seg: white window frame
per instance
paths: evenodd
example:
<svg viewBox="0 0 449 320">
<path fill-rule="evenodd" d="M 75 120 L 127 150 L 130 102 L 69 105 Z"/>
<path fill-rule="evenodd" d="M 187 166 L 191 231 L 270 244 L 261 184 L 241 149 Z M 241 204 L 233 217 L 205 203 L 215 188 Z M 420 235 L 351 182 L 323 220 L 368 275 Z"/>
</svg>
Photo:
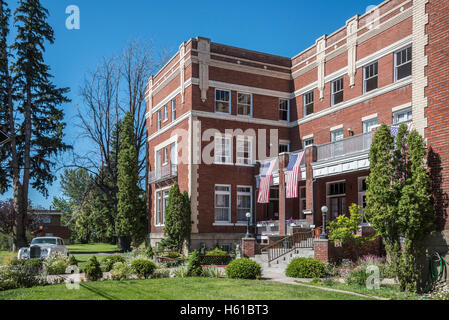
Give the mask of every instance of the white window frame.
<svg viewBox="0 0 449 320">
<path fill-rule="evenodd" d="M 314 143 L 314 137 L 310 137 L 310 138 L 303 139 L 303 146 L 304 148 L 310 145 L 313 145 Z M 311 143 L 307 143 L 309 142 L 311 141 Z"/>
<path fill-rule="evenodd" d="M 407 107 L 409 108 L 406 108 L 393 112 L 393 124 L 396 125 L 404 123 L 408 123 L 412 121 L 413 121 L 413 116 L 412 107 Z M 399 115 L 403 115 L 401 114 L 406 114 L 407 120 L 398 122 Z M 411 113 L 411 116 L 409 120 L 408 114 Z"/>
<path fill-rule="evenodd" d="M 253 94 L 245 92 L 237 92 L 237 116 L 244 117 L 253 117 Z M 239 95 L 249 95 L 250 99 L 250 104 L 249 104 L 250 111 L 249 115 L 240 114 L 239 111 L 239 107 L 240 105 L 247 106 L 249 106 L 245 104 L 240 104 L 239 101 Z"/>
<path fill-rule="evenodd" d="M 163 224 L 161 220 L 162 212 L 162 190 L 156 190 L 155 193 L 155 209 L 154 207 L 155 213 L 155 226 L 162 226 Z"/>
<path fill-rule="evenodd" d="M 343 128 L 340 128 L 330 131 L 331 138 L 331 142 L 335 142 L 342 141 L 344 138 L 344 130 Z M 334 139 L 334 138 L 338 137 L 334 134 L 338 132 L 339 132 L 343 133 L 341 135 L 341 139 Z"/>
<path fill-rule="evenodd" d="M 253 152 L 254 152 L 253 148 L 254 144 L 253 145 L 254 138 L 250 136 L 237 136 L 236 143 L 236 165 L 245 166 L 250 166 L 254 165 L 253 160 Z M 245 159 L 244 155 L 245 151 L 241 152 L 240 147 L 244 148 L 246 141 L 248 144 L 248 153 L 249 157 Z"/>
<path fill-rule="evenodd" d="M 412 71 L 410 75 L 405 77 L 401 79 L 398 79 L 398 68 L 409 63 L 412 64 L 412 58 L 408 61 L 399 65 L 398 64 L 397 58 L 397 54 L 403 51 L 408 49 L 412 50 L 412 45 L 408 45 L 408 46 L 394 52 L 394 78 L 395 82 L 398 81 L 405 79 L 406 79 L 412 76 Z M 411 53 L 412 55 L 412 52 Z"/>
<path fill-rule="evenodd" d="M 176 120 L 176 98 L 173 98 L 171 101 L 171 105 L 172 121 Z"/>
<path fill-rule="evenodd" d="M 163 148 L 163 153 L 164 161 L 162 165 L 162 166 L 166 166 L 168 163 L 168 146 L 167 146 Z"/>
<path fill-rule="evenodd" d="M 312 112 L 308 114 L 307 113 L 307 105 L 313 104 L 313 109 L 316 109 L 314 108 L 314 90 L 312 90 L 305 93 L 304 92 L 303 99 L 303 111 L 304 117 L 310 116 L 311 115 L 315 113 L 315 110 Z M 312 98 L 312 102 L 307 104 L 306 103 L 307 98 L 310 94 Z"/>
<path fill-rule="evenodd" d="M 164 116 L 163 121 L 164 123 L 168 121 L 168 104 L 169 103 L 165 104 L 163 108 L 164 112 Z"/>
<path fill-rule="evenodd" d="M 158 110 L 157 115 L 157 129 L 160 130 L 162 125 L 162 111 L 160 110 Z"/>
<path fill-rule="evenodd" d="M 214 187 L 214 224 L 231 224 L 231 216 L 232 208 L 231 210 L 232 198 L 232 186 L 230 185 L 216 184 Z M 217 205 L 216 196 L 218 195 L 229 195 L 228 200 L 229 198 L 228 205 L 228 220 L 226 221 L 217 221 L 216 218 L 216 213 Z M 228 191 L 223 191 L 221 190 L 217 191 L 217 187 L 224 187 L 228 188 Z M 225 207 L 222 207 L 219 209 L 223 208 L 227 208 Z"/>
<path fill-rule="evenodd" d="M 375 90 L 379 88 L 379 65 L 378 60 L 377 60 L 368 64 L 363 67 L 363 92 L 364 94 Z M 375 78 L 376 76 L 377 78 L 377 86 L 376 88 L 369 91 L 367 91 L 366 85 L 368 80 Z M 377 64 L 377 72 L 374 76 L 374 72 L 370 77 L 366 77 L 366 69 Z"/>
<path fill-rule="evenodd" d="M 233 163 L 233 137 L 225 134 L 217 134 L 215 135 L 214 144 L 214 162 L 215 164 L 219 164 L 232 165 Z M 231 141 L 228 143 L 224 142 L 224 146 L 229 145 L 229 150 L 225 148 L 223 153 L 223 140 L 226 141 Z M 223 162 L 221 158 L 222 158 L 225 157 L 227 161 Z M 217 151 L 221 151 L 220 155 Z M 225 154 L 227 153 L 228 150 L 230 154 Z M 219 142 L 220 140 L 220 144 L 219 146 Z"/>
<path fill-rule="evenodd" d="M 214 101 L 215 99 L 214 108 L 214 112 L 216 113 L 227 114 L 231 114 L 232 93 L 231 90 L 222 89 L 216 88 L 215 90 L 215 94 Z M 217 102 L 227 102 L 223 100 L 217 100 L 217 91 L 229 92 L 229 101 L 227 101 L 228 105 L 228 112 L 217 111 Z"/>
<path fill-rule="evenodd" d="M 340 77 L 332 81 L 331 82 L 331 104 L 332 106 L 336 105 L 335 100 L 335 94 L 342 92 L 344 95 L 344 77 Z M 335 91 L 335 84 L 337 81 L 341 81 L 341 88 L 339 91 Z M 336 104 L 338 104 L 344 102 L 344 96 L 342 100 L 342 101 Z"/>
<path fill-rule="evenodd" d="M 280 98 L 279 101 L 279 120 L 282 121 L 289 122 L 290 120 L 290 100 L 288 99 L 284 99 Z M 282 112 L 286 112 L 287 114 L 287 119 L 285 120 L 280 117 L 280 113 Z M 286 103 L 287 107 L 287 110 L 283 109 L 281 109 L 281 106 L 283 102 L 288 102 Z"/>
<path fill-rule="evenodd" d="M 247 224 L 247 219 L 243 220 L 239 220 L 239 216 L 238 211 L 239 209 L 238 204 L 238 200 L 239 196 L 249 196 L 250 198 L 250 206 L 249 211 L 251 214 L 250 221 L 252 224 L 253 218 L 253 191 L 252 186 L 244 186 L 238 185 L 237 188 L 237 204 L 236 202 L 237 208 L 237 223 L 240 224 Z M 239 191 L 239 188 L 249 188 L 250 191 L 248 192 Z"/>
<path fill-rule="evenodd" d="M 169 189 L 166 189 L 161 191 L 162 193 L 162 221 L 163 219 L 162 225 L 165 225 L 166 210 L 168 203 L 169 193 Z"/>
<path fill-rule="evenodd" d="M 367 119 L 369 120 L 362 121 L 363 133 L 367 133 L 372 132 L 372 129 L 377 126 L 378 126 L 378 119 L 376 116 L 375 118 Z M 374 125 L 371 124 L 371 126 L 367 124 L 374 123 L 375 120 L 376 124 Z M 369 127 L 369 131 L 368 129 Z"/>
</svg>

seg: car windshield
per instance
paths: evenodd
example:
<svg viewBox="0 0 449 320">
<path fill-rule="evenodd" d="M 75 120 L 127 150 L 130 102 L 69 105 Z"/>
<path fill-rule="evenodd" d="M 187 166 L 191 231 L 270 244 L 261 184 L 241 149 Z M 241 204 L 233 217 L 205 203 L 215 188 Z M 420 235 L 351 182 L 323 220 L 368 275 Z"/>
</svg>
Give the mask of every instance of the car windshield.
<svg viewBox="0 0 449 320">
<path fill-rule="evenodd" d="M 56 239 L 52 238 L 37 238 L 32 240 L 31 244 L 57 244 L 56 241 Z"/>
</svg>

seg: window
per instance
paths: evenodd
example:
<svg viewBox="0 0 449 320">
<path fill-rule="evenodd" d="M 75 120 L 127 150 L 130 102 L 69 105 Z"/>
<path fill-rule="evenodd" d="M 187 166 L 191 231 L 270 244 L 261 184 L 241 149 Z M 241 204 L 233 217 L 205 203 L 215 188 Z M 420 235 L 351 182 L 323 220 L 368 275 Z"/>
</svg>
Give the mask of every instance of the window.
<svg viewBox="0 0 449 320">
<path fill-rule="evenodd" d="M 289 152 L 289 144 L 285 143 L 280 143 L 279 146 L 279 154 L 287 152 Z"/>
<path fill-rule="evenodd" d="M 164 157 L 163 160 L 163 164 L 164 166 L 168 164 L 168 148 L 166 147 L 164 148 L 163 149 L 163 153 Z"/>
<path fill-rule="evenodd" d="M 342 140 L 343 140 L 344 136 L 343 128 L 339 129 L 336 130 L 332 131 L 331 132 L 331 142 L 336 142 Z"/>
<path fill-rule="evenodd" d="M 412 72 L 412 47 L 410 46 L 408 47 L 403 49 L 395 53 L 395 81 L 400 80 L 409 76 L 411 76 Z"/>
<path fill-rule="evenodd" d="M 314 111 L 314 92 L 312 91 L 305 94 L 304 95 L 304 115 L 306 116 L 312 114 Z"/>
<path fill-rule="evenodd" d="M 163 191 L 163 195 L 162 210 L 162 224 L 165 224 L 166 209 L 168 202 L 169 194 L 169 190 L 165 190 L 167 191 Z"/>
<path fill-rule="evenodd" d="M 306 147 L 314 144 L 314 138 L 306 138 L 308 139 L 304 139 L 303 142 L 303 146 Z"/>
<path fill-rule="evenodd" d="M 364 68 L 364 93 L 366 93 L 378 88 L 378 63 L 377 61 L 365 67 Z"/>
<path fill-rule="evenodd" d="M 252 157 L 252 139 L 249 137 L 238 137 L 237 140 L 237 164 L 239 164 L 248 165 L 253 164 Z"/>
<path fill-rule="evenodd" d="M 393 113 L 393 124 L 398 124 L 410 122 L 413 120 L 412 117 L 412 109 L 410 108 L 406 108 L 408 109 L 401 110 L 397 112 Z"/>
<path fill-rule="evenodd" d="M 157 114 L 157 129 L 160 130 L 161 128 L 161 110 L 159 110 Z"/>
<path fill-rule="evenodd" d="M 282 121 L 289 121 L 289 100 L 284 99 L 280 99 L 279 106 L 279 119 Z"/>
<path fill-rule="evenodd" d="M 332 105 L 335 105 L 339 103 L 343 102 L 343 77 L 339 78 L 339 79 L 332 81 L 331 85 L 332 101 Z"/>
<path fill-rule="evenodd" d="M 161 192 L 159 191 L 160 192 L 156 192 L 156 225 L 160 225 L 163 224 L 162 218 L 161 201 Z"/>
<path fill-rule="evenodd" d="M 160 177 L 161 171 L 160 172 L 161 164 L 161 150 L 158 150 L 156 153 L 156 162 L 155 166 L 156 176 L 159 177 Z"/>
<path fill-rule="evenodd" d="M 172 165 L 176 165 L 177 163 L 177 152 L 176 143 L 172 143 L 170 147 L 171 154 L 170 155 L 170 160 Z"/>
<path fill-rule="evenodd" d="M 371 132 L 374 127 L 378 125 L 378 121 L 377 118 L 374 118 L 369 120 L 363 121 L 363 133 L 367 133 Z"/>
<path fill-rule="evenodd" d="M 361 206 L 362 210 L 362 223 L 366 222 L 365 221 L 364 217 L 364 213 L 366 206 L 366 189 L 367 191 L 366 177 L 362 177 L 358 178 L 358 204 Z"/>
<path fill-rule="evenodd" d="M 246 222 L 247 220 L 246 213 L 250 212 L 251 214 L 251 221 L 252 219 L 252 189 L 249 185 L 248 187 L 238 187 L 237 190 L 237 218 L 239 222 Z"/>
<path fill-rule="evenodd" d="M 219 163 L 230 164 L 232 163 L 232 139 L 233 138 L 219 135 L 216 135 L 215 138 L 215 163 Z"/>
<path fill-rule="evenodd" d="M 306 204 L 306 187 L 300 187 L 300 213 L 302 213 L 307 209 Z"/>
<path fill-rule="evenodd" d="M 252 94 L 238 93 L 237 108 L 237 113 L 238 115 L 247 116 L 252 116 Z"/>
<path fill-rule="evenodd" d="M 220 90 L 216 90 L 215 107 L 215 111 L 217 112 L 226 113 L 230 113 L 230 99 L 231 93 L 230 91 Z"/>
<path fill-rule="evenodd" d="M 51 218 L 50 217 L 47 217 L 43 218 L 43 223 L 46 224 L 50 224 L 51 222 Z"/>
<path fill-rule="evenodd" d="M 167 121 L 168 121 L 168 104 L 167 104 L 163 107 L 164 111 L 164 122 Z"/>
<path fill-rule="evenodd" d="M 172 120 L 173 122 L 176 118 L 176 98 L 173 98 L 172 101 Z"/>
<path fill-rule="evenodd" d="M 231 223 L 231 186 L 215 185 L 215 222 L 226 222 Z"/>
<path fill-rule="evenodd" d="M 346 214 L 346 186 L 345 182 L 336 182 L 332 183 L 327 183 L 327 204 L 329 208 L 329 212 L 328 213 L 330 220 L 334 220 L 340 215 Z"/>
</svg>

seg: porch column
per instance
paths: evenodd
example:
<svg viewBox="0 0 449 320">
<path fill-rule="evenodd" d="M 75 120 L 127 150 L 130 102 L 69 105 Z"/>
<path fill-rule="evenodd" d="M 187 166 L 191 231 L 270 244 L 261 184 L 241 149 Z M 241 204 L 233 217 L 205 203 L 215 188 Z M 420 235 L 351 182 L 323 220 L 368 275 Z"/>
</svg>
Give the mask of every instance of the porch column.
<svg viewBox="0 0 449 320">
<path fill-rule="evenodd" d="M 286 204 L 286 197 L 285 178 L 284 169 L 288 166 L 289 158 L 289 154 L 285 153 L 279 154 L 279 229 L 280 235 L 286 235 L 285 220 L 286 222 L 285 216 L 286 212 L 285 208 Z"/>
<path fill-rule="evenodd" d="M 306 210 L 304 210 L 304 215 L 305 213 L 307 223 L 312 225 L 315 223 L 314 218 L 313 187 L 313 174 L 312 163 L 317 161 L 317 149 L 316 145 L 306 146 L 305 151 L 306 173 Z"/>
</svg>

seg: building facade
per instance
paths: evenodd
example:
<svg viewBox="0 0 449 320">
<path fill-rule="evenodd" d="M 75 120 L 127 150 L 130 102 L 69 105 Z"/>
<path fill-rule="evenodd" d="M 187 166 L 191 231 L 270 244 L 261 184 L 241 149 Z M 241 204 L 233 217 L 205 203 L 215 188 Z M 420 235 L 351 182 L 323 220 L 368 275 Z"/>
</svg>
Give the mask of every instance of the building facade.
<svg viewBox="0 0 449 320">
<path fill-rule="evenodd" d="M 442 124 L 448 111 L 448 6 L 446 1 L 426 0 L 388 0 L 365 14 L 353 16 L 337 31 L 319 38 L 317 42 L 291 59 L 215 43 L 206 38 L 198 37 L 181 44 L 180 49 L 160 71 L 149 79 L 147 90 L 147 121 L 149 152 L 149 203 L 151 244 L 156 245 L 163 236 L 165 210 L 170 186 L 177 181 L 182 191 L 187 190 L 191 198 L 192 220 L 192 247 L 234 246 L 246 232 L 247 224 L 246 212 L 251 213 L 250 223 L 261 242 L 271 235 L 287 234 L 292 223 L 314 228 L 322 224 L 321 206 L 326 205 L 329 209 L 326 217 L 331 220 L 342 214 L 347 214 L 350 203 L 365 205 L 366 178 L 369 173 L 369 151 L 374 129 L 383 122 L 389 125 L 408 124 L 425 136 L 429 146 L 429 165 L 434 183 L 437 210 L 440 217 L 440 229 L 447 229 L 445 218 L 449 180 L 448 128 Z M 286 199 L 284 172 L 293 154 L 302 154 L 297 198 Z M 273 159 L 277 159 L 269 192 L 269 203 L 257 203 L 261 168 Z"/>
<path fill-rule="evenodd" d="M 63 239 L 65 244 L 69 244 L 71 232 L 68 226 L 63 226 L 61 223 L 62 212 L 54 210 L 47 210 L 29 209 L 27 215 L 35 229 L 31 231 L 34 237 L 59 237 Z"/>
</svg>

